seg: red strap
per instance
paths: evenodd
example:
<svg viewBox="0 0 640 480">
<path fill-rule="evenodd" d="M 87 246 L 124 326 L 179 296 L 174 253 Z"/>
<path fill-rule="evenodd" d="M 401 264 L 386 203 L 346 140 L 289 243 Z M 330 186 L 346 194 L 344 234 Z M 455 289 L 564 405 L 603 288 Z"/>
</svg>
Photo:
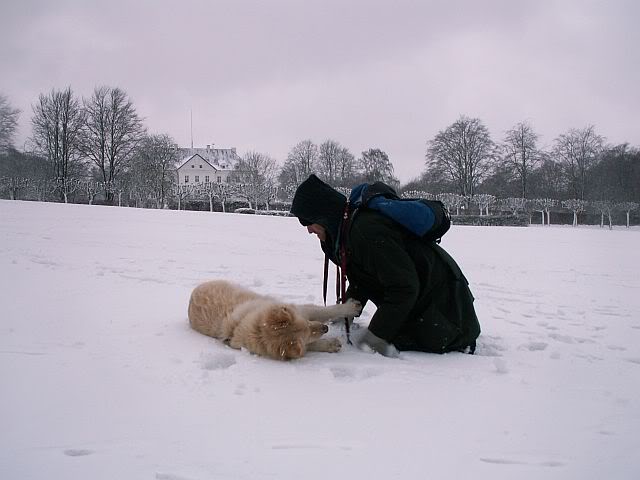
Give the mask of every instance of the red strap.
<svg viewBox="0 0 640 480">
<path fill-rule="evenodd" d="M 340 266 L 336 266 L 336 303 L 345 303 L 346 299 L 346 266 L 347 262 L 346 245 L 346 234 L 348 229 L 349 219 L 349 202 L 347 202 L 344 211 L 340 234 L 340 244 L 339 248 L 340 256 Z M 326 307 L 329 262 L 329 256 L 325 253 L 323 275 L 323 298 L 324 304 Z M 345 327 L 348 344 L 352 344 L 350 337 L 350 326 L 347 318 L 345 316 Z"/>
</svg>

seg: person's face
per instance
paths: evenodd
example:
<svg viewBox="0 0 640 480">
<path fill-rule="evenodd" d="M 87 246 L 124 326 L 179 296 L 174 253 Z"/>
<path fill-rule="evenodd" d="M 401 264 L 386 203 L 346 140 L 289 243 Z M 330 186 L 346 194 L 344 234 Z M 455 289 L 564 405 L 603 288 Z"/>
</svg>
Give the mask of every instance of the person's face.
<svg viewBox="0 0 640 480">
<path fill-rule="evenodd" d="M 319 239 L 322 242 L 326 241 L 326 231 L 324 227 L 318 224 L 313 223 L 315 224 L 311 224 L 306 227 L 309 234 L 315 234 Z"/>
</svg>

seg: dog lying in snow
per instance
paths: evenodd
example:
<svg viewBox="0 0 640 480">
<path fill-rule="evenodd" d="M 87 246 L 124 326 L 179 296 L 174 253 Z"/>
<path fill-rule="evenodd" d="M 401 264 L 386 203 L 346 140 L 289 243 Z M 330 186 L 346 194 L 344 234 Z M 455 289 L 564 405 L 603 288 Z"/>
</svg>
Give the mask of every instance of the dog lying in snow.
<svg viewBox="0 0 640 480">
<path fill-rule="evenodd" d="M 329 330 L 325 322 L 341 317 L 353 317 L 360 314 L 361 305 L 355 301 L 328 306 L 302 305 L 284 303 L 225 281 L 216 280 L 202 283 L 194 289 L 191 295 L 188 310 L 189 321 L 192 328 L 200 333 L 219 339 L 236 349 L 245 348 L 253 353 L 280 360 L 301 358 L 308 350 L 334 353 L 340 350 L 341 344 L 338 338 L 320 339 Z"/>
</svg>

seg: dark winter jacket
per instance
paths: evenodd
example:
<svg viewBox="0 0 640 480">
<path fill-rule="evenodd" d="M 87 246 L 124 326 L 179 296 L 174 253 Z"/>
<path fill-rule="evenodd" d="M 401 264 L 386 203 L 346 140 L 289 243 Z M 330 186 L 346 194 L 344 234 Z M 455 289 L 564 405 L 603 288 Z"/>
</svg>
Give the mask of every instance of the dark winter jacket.
<svg viewBox="0 0 640 480">
<path fill-rule="evenodd" d="M 480 328 L 473 306 L 473 298 L 466 279 L 453 259 L 440 247 L 434 243 L 426 243 L 390 219 L 372 210 L 360 209 L 349 220 L 346 238 L 347 275 L 349 282 L 346 298 L 356 298 L 364 304 L 370 299 L 377 307 L 368 329 L 377 336 L 395 345 L 399 350 L 415 350 L 441 353 L 473 345 L 480 332 Z M 347 198 L 313 175 L 299 186 L 293 199 L 291 211 L 305 225 L 316 223 L 324 226 L 327 232 L 327 241 L 322 243 L 322 248 L 335 264 L 340 264 L 339 252 L 341 225 Z"/>
<path fill-rule="evenodd" d="M 473 307 L 473 298 L 466 279 L 456 263 L 443 248 L 434 243 L 426 243 L 396 224 L 393 220 L 371 210 L 360 210 L 352 220 L 347 241 L 347 274 L 349 281 L 347 298 L 356 298 L 364 304 L 369 299 L 378 307 L 368 327 L 377 336 L 395 344 L 401 350 L 417 350 L 441 353 L 473 345 L 480 332 L 480 326 Z"/>
</svg>

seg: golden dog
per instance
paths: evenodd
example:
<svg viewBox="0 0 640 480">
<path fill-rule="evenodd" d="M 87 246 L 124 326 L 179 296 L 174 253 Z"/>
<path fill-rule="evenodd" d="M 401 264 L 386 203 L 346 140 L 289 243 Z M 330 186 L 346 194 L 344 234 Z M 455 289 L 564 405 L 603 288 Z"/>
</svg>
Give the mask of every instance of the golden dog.
<svg viewBox="0 0 640 480">
<path fill-rule="evenodd" d="M 341 317 L 353 317 L 359 315 L 361 308 L 360 304 L 355 301 L 330 306 L 298 305 L 281 302 L 270 297 L 264 296 L 228 282 L 218 280 L 204 283 L 196 287 L 191 294 L 188 310 L 189 321 L 192 328 L 201 333 L 221 340 L 236 349 L 245 348 L 253 353 L 279 360 L 284 360 L 300 358 L 309 350 L 335 353 L 340 350 L 341 344 L 338 338 L 320 339 L 322 335 L 328 331 L 327 321 Z"/>
</svg>

